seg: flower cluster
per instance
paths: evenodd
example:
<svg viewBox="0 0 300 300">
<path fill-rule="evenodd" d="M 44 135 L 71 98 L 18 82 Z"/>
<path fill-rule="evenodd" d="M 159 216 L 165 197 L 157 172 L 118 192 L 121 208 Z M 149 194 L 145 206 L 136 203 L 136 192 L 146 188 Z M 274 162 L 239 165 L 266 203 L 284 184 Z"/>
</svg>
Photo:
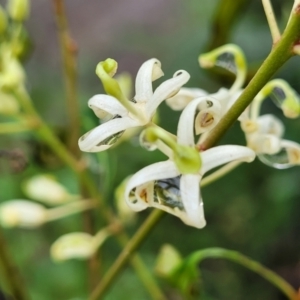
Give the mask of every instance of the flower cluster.
<svg viewBox="0 0 300 300">
<path fill-rule="evenodd" d="M 151 206 L 165 211 L 178 217 L 186 224 L 198 228 L 205 227 L 205 222 L 202 199 L 200 191 L 200 181 L 206 172 L 221 165 L 234 161 L 240 161 L 251 162 L 255 157 L 254 151 L 247 147 L 230 145 L 216 147 L 200 153 L 195 142 L 195 135 L 205 135 L 213 128 L 235 100 L 240 92 L 241 84 L 245 75 L 239 66 L 243 66 L 244 59 L 236 59 L 237 82 L 230 90 L 222 89 L 216 94 L 209 95 L 205 91 L 198 89 L 193 90 L 185 88 L 179 89 L 189 80 L 189 74 L 182 70 L 176 72 L 172 78 L 165 81 L 153 91 L 152 82 L 162 76 L 161 63 L 156 59 L 150 59 L 143 64 L 137 73 L 135 88 L 135 95 L 132 100 L 127 99 L 117 82 L 113 77 L 116 72 L 117 64 L 114 60 L 108 59 L 97 66 L 96 72 L 102 82 L 107 95 L 96 95 L 89 100 L 89 106 L 102 121 L 99 126 L 82 136 L 79 140 L 79 146 L 81 150 L 89 152 L 102 151 L 111 147 L 127 128 L 140 127 L 145 128 L 140 137 L 141 145 L 150 150 L 158 149 L 167 156 L 168 160 L 148 166 L 139 171 L 128 180 L 125 190 L 125 199 L 130 208 L 135 211 L 139 211 Z M 152 117 L 160 103 L 165 100 L 172 107 L 178 110 L 183 109 L 178 125 L 176 137 L 153 123 Z M 201 59 L 208 62 L 208 57 Z"/>
<path fill-rule="evenodd" d="M 282 111 L 285 117 L 290 118 L 297 118 L 300 114 L 300 100 L 299 96 L 284 80 L 278 79 L 274 79 L 267 83 L 254 99 L 250 106 L 246 110 L 239 118 L 241 126 L 246 138 L 247 146 L 254 150 L 260 160 L 264 163 L 270 166 L 281 169 L 286 168 L 300 164 L 300 144 L 295 142 L 283 139 L 284 129 L 283 123 L 276 117 L 270 114 L 260 115 L 260 110 L 262 102 L 269 97 Z M 228 44 L 206 54 L 200 55 L 199 60 L 200 65 L 205 68 L 216 66 L 224 68 L 228 71 L 236 74 L 236 79 L 232 86 L 229 90 L 222 88 L 216 93 L 209 95 L 220 102 L 221 108 L 220 113 L 218 116 L 219 120 L 225 114 L 237 99 L 242 92 L 242 88 L 246 77 L 246 62 L 242 50 L 234 45 Z M 179 91 L 179 93 L 166 101 L 171 108 L 177 110 L 183 109 L 189 102 L 201 95 L 206 93 L 200 89 L 186 88 Z"/>
</svg>

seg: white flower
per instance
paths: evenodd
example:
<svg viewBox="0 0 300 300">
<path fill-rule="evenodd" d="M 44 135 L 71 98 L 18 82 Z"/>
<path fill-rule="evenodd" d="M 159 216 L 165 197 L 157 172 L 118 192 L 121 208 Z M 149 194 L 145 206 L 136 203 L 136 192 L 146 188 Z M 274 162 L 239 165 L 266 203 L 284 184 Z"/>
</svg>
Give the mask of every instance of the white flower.
<svg viewBox="0 0 300 300">
<path fill-rule="evenodd" d="M 190 174 L 182 174 L 178 169 L 171 155 L 168 161 L 166 161 L 153 164 L 144 168 L 131 177 L 126 188 L 125 195 L 127 203 L 133 210 L 138 211 L 145 209 L 148 207 L 154 207 L 165 211 L 178 217 L 186 224 L 198 228 L 203 228 L 206 224 L 203 209 L 203 204 L 200 192 L 200 183 L 201 179 L 206 172 L 220 165 L 233 161 L 243 161 L 250 162 L 255 158 L 255 154 L 250 148 L 239 146 L 228 145 L 226 146 L 221 146 L 210 149 L 200 154 L 202 162 L 201 168 L 196 173 Z M 195 146 L 193 129 L 195 113 L 199 107 L 205 107 L 209 101 L 211 107 L 217 106 L 218 102 L 212 99 L 207 100 L 207 97 L 202 97 L 191 101 L 181 114 L 178 126 L 177 137 L 178 144 L 193 147 Z M 199 113 L 201 115 L 201 108 Z"/>
<path fill-rule="evenodd" d="M 181 70 L 176 72 L 172 78 L 167 80 L 158 86 L 153 93 L 152 82 L 163 75 L 160 62 L 156 59 L 150 59 L 143 64 L 139 70 L 136 78 L 135 87 L 136 94 L 132 101 L 116 99 L 115 97 L 108 95 L 97 95 L 91 98 L 88 103 L 95 113 L 100 118 L 106 118 L 110 117 L 111 119 L 85 134 L 79 140 L 79 146 L 82 151 L 91 152 L 103 151 L 112 146 L 117 139 L 126 129 L 145 125 L 150 122 L 157 108 L 162 101 L 176 94 L 179 90 L 189 79 L 189 74 L 185 71 Z"/>
</svg>

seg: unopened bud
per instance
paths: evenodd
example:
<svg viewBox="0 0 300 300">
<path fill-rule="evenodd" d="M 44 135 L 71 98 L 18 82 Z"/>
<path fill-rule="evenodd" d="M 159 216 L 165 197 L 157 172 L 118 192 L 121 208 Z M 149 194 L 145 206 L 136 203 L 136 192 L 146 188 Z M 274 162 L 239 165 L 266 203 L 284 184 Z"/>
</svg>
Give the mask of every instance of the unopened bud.
<svg viewBox="0 0 300 300">
<path fill-rule="evenodd" d="M 56 205 L 64 203 L 74 199 L 68 192 L 65 188 L 50 175 L 36 175 L 25 182 L 23 189 L 26 196 L 37 201 L 51 205 Z"/>
<path fill-rule="evenodd" d="M 9 0 L 7 9 L 9 14 L 13 21 L 22 22 L 28 18 L 30 7 L 29 0 Z"/>
<path fill-rule="evenodd" d="M 181 264 L 182 260 L 180 253 L 171 245 L 167 244 L 166 244 L 162 246 L 158 255 L 155 268 L 155 272 L 162 277 L 168 278 L 168 277 L 172 275 L 173 271 Z"/>
<path fill-rule="evenodd" d="M 75 258 L 76 259 L 86 259 L 92 256 L 97 250 L 105 241 L 110 234 L 107 228 L 103 228 L 94 236 L 86 233 L 80 232 L 76 232 L 64 235 L 57 239 L 53 244 L 50 249 L 50 253 L 53 260 L 58 261 L 62 261 Z"/>
<path fill-rule="evenodd" d="M 4 90 L 5 91 L 13 89 L 17 87 L 23 83 L 25 79 L 25 75 L 23 69 L 21 65 L 17 60 L 13 58 L 8 56 L 3 63 L 4 63 L 3 69 L 1 73 L 0 74 L 0 89 Z"/>
<path fill-rule="evenodd" d="M 57 239 L 53 244 L 50 249 L 50 253 L 53 260 L 58 261 L 62 261 L 74 258 L 80 259 L 84 259 L 88 258 L 92 256 L 95 250 L 93 246 L 93 236 L 86 233 L 78 232 L 68 234 L 64 235 Z"/>
<path fill-rule="evenodd" d="M 20 107 L 18 101 L 11 95 L 0 91 L 0 115 L 15 115 L 19 113 L 20 109 Z"/>
<path fill-rule="evenodd" d="M 41 225 L 46 221 L 47 217 L 47 211 L 42 205 L 25 200 L 10 200 L 12 201 L 3 202 L 0 206 L 0 222 L 3 227 L 14 227 L 33 228 L 37 227 Z"/>
</svg>

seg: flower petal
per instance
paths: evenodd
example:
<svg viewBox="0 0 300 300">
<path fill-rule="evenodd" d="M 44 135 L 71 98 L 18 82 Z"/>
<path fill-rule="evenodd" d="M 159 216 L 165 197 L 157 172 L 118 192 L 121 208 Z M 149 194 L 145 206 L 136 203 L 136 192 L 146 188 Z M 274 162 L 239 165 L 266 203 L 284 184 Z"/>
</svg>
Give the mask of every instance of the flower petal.
<svg viewBox="0 0 300 300">
<path fill-rule="evenodd" d="M 88 106 L 93 110 L 97 117 L 101 119 L 106 118 L 107 114 L 124 116 L 129 113 L 128 112 L 126 108 L 124 108 L 122 104 L 115 98 L 111 96 L 103 94 L 99 94 L 92 97 L 88 102 Z"/>
<path fill-rule="evenodd" d="M 203 204 L 200 193 L 200 183 L 201 176 L 199 175 L 188 174 L 181 177 L 180 185 L 180 189 L 182 197 L 182 200 L 184 207 L 186 213 L 182 220 L 185 224 L 198 228 L 203 228 L 206 224 L 204 216 Z"/>
<path fill-rule="evenodd" d="M 153 93 L 152 82 L 164 75 L 161 69 L 161 65 L 160 61 L 154 58 L 143 63 L 138 72 L 136 77 L 135 86 L 136 94 L 134 98 L 137 102 L 143 102 L 147 101 L 152 97 Z"/>
<path fill-rule="evenodd" d="M 114 144 L 111 139 L 108 141 L 105 140 L 109 138 L 114 138 L 114 135 L 118 134 L 125 130 L 140 125 L 137 121 L 132 119 L 128 117 L 118 118 L 110 120 L 107 122 L 100 125 L 88 132 L 79 139 L 78 144 L 79 142 L 79 147 L 82 151 L 89 152 L 96 152 L 106 150 Z"/>
<path fill-rule="evenodd" d="M 152 97 L 146 104 L 145 110 L 147 114 L 151 117 L 155 112 L 156 108 L 159 106 L 162 101 L 167 99 L 177 94 L 181 87 L 189 80 L 190 76 L 187 72 L 183 70 L 178 70 L 173 76 L 173 78 L 167 80 L 157 87 Z"/>
<path fill-rule="evenodd" d="M 166 100 L 166 104 L 172 109 L 176 111 L 183 110 L 193 99 L 207 95 L 207 92 L 201 89 L 197 88 L 181 88 L 178 93 L 174 96 Z"/>
<path fill-rule="evenodd" d="M 180 117 L 178 125 L 177 135 L 177 139 L 178 143 L 183 145 L 194 146 L 194 117 L 198 108 L 200 111 L 196 119 L 197 123 L 196 126 L 196 130 L 203 132 L 206 129 L 211 129 L 219 121 L 220 117 L 219 118 L 220 112 L 220 105 L 217 100 L 214 99 L 209 96 L 205 96 L 203 97 L 197 98 L 190 102 L 187 106 L 183 111 Z M 204 123 L 201 125 L 201 117 L 204 121 L 206 116 L 212 116 L 212 122 L 208 125 Z"/>
<path fill-rule="evenodd" d="M 233 161 L 241 161 L 250 162 L 255 159 L 255 152 L 248 147 L 233 145 L 226 145 L 224 146 L 220 146 L 209 149 L 201 153 L 202 161 L 203 164 L 200 172 L 202 176 L 209 170 L 226 163 Z"/>
<path fill-rule="evenodd" d="M 170 160 L 163 162 L 159 162 L 148 166 L 142 169 L 136 173 L 130 178 L 126 187 L 125 194 L 125 199 L 130 208 L 136 211 L 139 211 L 145 209 L 150 206 L 149 203 L 148 198 L 153 197 L 153 186 L 152 189 L 152 195 L 148 194 L 144 201 L 140 198 L 132 197 L 132 191 L 145 184 L 150 183 L 157 180 L 175 177 L 179 175 L 179 173 L 174 163 Z M 143 187 L 147 189 L 147 184 Z M 144 191 L 149 193 L 149 191 Z"/>
</svg>

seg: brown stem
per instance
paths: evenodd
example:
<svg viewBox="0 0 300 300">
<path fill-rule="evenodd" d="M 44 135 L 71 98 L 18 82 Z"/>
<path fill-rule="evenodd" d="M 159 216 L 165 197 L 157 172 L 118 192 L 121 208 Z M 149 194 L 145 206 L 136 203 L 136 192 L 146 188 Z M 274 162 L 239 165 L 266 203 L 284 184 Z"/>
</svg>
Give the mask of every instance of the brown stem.
<svg viewBox="0 0 300 300">
<path fill-rule="evenodd" d="M 79 108 L 77 96 L 77 65 L 76 61 L 77 55 L 77 46 L 75 42 L 71 37 L 69 31 L 65 8 L 63 0 L 53 0 L 54 9 L 57 29 L 62 59 L 66 94 L 66 103 L 69 121 L 69 125 L 68 132 L 69 139 L 68 143 L 71 150 L 75 155 L 76 157 L 80 157 L 80 153 L 77 142 L 79 137 L 80 122 L 79 113 Z"/>
</svg>

